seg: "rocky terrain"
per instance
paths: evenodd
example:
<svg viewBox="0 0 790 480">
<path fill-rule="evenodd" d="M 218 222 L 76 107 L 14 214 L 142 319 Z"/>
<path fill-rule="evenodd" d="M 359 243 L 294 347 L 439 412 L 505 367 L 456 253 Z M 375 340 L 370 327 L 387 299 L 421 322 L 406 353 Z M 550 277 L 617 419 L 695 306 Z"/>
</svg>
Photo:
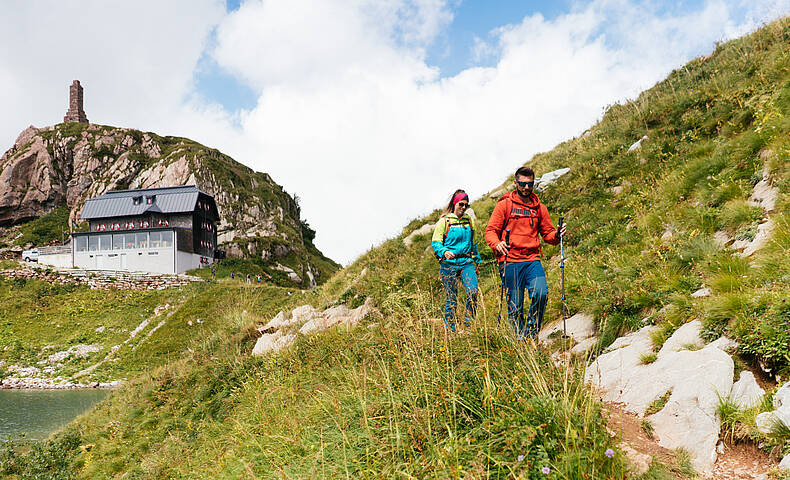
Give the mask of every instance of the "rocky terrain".
<svg viewBox="0 0 790 480">
<path fill-rule="evenodd" d="M 0 157 L 0 227 L 9 227 L 44 216 L 65 205 L 69 221 L 79 221 L 80 211 L 86 200 L 112 190 L 147 188 L 181 185 L 194 185 L 215 197 L 220 211 L 221 221 L 218 230 L 218 242 L 230 257 L 245 257 L 258 259 L 270 268 L 284 272 L 291 281 L 308 287 L 326 279 L 338 266 L 323 255 L 311 244 L 315 233 L 301 217 L 297 200 L 286 192 L 265 173 L 255 172 L 218 151 L 184 138 L 164 137 L 131 129 L 80 123 L 65 123 L 43 128 L 29 127 L 22 132 L 8 151 Z M 0 242 L 9 248 L 13 243 L 13 235 L 5 234 Z"/>
</svg>

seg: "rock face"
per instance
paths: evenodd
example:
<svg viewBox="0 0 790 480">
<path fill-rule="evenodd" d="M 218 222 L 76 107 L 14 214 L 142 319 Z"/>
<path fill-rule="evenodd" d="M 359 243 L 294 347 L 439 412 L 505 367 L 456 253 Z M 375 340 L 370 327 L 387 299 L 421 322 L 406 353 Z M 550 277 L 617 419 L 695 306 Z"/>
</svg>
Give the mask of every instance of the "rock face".
<svg viewBox="0 0 790 480">
<path fill-rule="evenodd" d="M 435 225 L 428 223 L 415 230 L 403 239 L 403 244 L 408 247 L 414 242 L 414 238 L 419 235 L 424 235 L 433 232 Z"/>
<path fill-rule="evenodd" d="M 695 468 L 704 472 L 709 471 L 716 459 L 716 450 L 720 429 L 720 421 L 716 414 L 719 397 L 729 395 L 732 387 L 734 366 L 731 357 L 715 345 L 709 345 L 697 350 L 686 350 L 699 348 L 702 344 L 699 338 L 699 321 L 693 321 L 681 327 L 665 343 L 654 362 L 646 365 L 642 363 L 643 356 L 653 351 L 650 335 L 657 327 L 649 326 L 616 340 L 605 353 L 598 357 L 586 370 L 586 381 L 601 390 L 605 401 L 622 403 L 625 409 L 643 416 L 653 402 L 668 395 L 665 405 L 656 413 L 649 416 L 660 445 L 670 449 L 683 448 L 689 451 Z"/>
<path fill-rule="evenodd" d="M 78 123 L 65 123 L 40 129 L 30 126 L 21 133 L 11 148 L 0 157 L 0 226 L 6 226 L 42 216 L 62 205 L 68 206 L 70 220 L 77 220 L 86 200 L 112 190 L 160 187 L 192 184 L 214 196 L 220 210 L 221 222 L 218 229 L 219 244 L 232 256 L 259 257 L 267 263 L 287 264 L 294 273 L 290 278 L 306 287 L 312 277 L 320 282 L 328 277 L 339 266 L 319 253 L 312 244 L 314 233 L 300 218 L 299 204 L 265 173 L 255 172 L 218 151 L 184 138 L 164 137 L 129 129 Z"/>
</svg>

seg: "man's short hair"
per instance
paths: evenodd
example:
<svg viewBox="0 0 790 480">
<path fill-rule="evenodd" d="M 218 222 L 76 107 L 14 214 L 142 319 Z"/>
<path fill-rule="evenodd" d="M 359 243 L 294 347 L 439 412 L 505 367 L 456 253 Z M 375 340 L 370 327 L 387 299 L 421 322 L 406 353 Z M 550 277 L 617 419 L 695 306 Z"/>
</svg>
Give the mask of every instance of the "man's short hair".
<svg viewBox="0 0 790 480">
<path fill-rule="evenodd" d="M 530 167 L 526 166 L 521 166 L 523 167 L 518 168 L 515 173 L 515 177 L 521 176 L 534 178 L 535 176 L 534 170 Z"/>
</svg>

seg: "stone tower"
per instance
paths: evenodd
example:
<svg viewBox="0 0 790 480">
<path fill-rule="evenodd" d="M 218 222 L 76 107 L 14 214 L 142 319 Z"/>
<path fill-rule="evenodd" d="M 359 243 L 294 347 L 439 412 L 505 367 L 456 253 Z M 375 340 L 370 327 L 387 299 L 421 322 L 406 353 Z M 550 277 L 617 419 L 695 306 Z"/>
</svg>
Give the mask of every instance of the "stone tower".
<svg viewBox="0 0 790 480">
<path fill-rule="evenodd" d="M 78 80 L 74 80 L 69 89 L 69 108 L 64 117 L 64 122 L 74 122 L 89 123 L 83 108 L 83 89 Z"/>
</svg>

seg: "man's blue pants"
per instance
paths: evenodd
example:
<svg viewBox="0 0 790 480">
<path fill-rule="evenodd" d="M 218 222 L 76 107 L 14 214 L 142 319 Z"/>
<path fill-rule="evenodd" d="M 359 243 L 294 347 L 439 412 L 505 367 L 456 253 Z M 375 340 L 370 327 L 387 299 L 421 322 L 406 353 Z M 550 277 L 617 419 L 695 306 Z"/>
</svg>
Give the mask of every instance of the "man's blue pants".
<svg viewBox="0 0 790 480">
<path fill-rule="evenodd" d="M 466 293 L 466 300 L 465 325 L 469 326 L 475 314 L 478 284 L 474 263 L 468 263 L 462 266 L 457 266 L 442 262 L 440 265 L 440 274 L 446 295 L 446 303 L 444 311 L 444 317 L 445 325 L 453 331 L 456 331 L 455 315 L 455 311 L 457 303 L 457 282 L 459 278 L 462 282 Z"/>
<path fill-rule="evenodd" d="M 543 322 L 548 296 L 548 287 L 544 270 L 540 260 L 500 264 L 500 274 L 504 266 L 504 287 L 507 293 L 508 317 L 517 335 L 524 336 L 536 337 Z M 525 288 L 527 290 L 531 301 L 530 307 L 525 321 L 523 308 Z"/>
</svg>

